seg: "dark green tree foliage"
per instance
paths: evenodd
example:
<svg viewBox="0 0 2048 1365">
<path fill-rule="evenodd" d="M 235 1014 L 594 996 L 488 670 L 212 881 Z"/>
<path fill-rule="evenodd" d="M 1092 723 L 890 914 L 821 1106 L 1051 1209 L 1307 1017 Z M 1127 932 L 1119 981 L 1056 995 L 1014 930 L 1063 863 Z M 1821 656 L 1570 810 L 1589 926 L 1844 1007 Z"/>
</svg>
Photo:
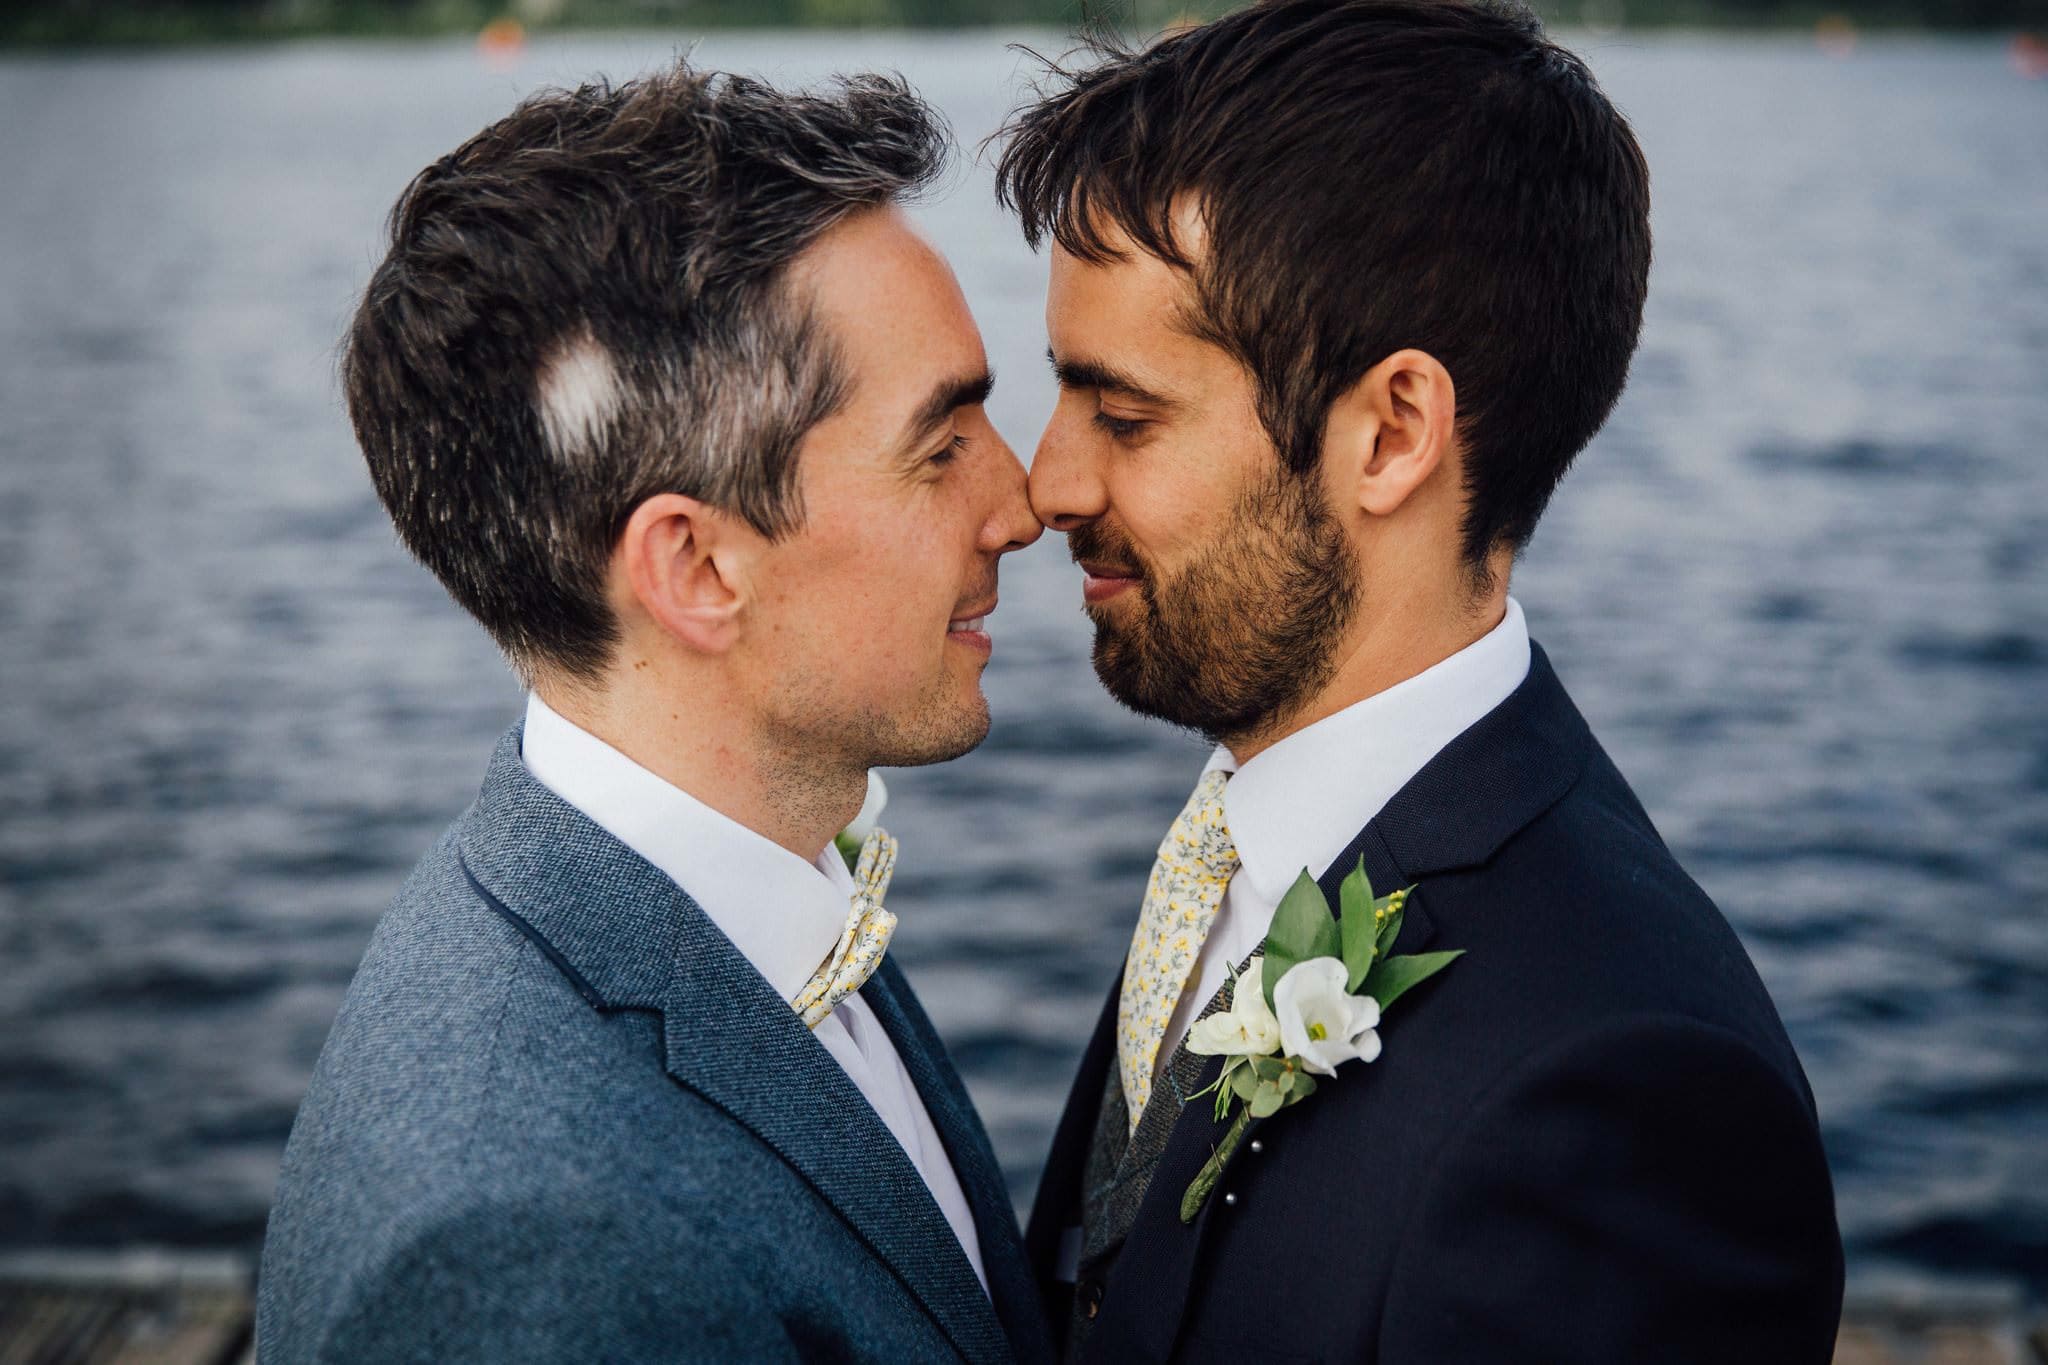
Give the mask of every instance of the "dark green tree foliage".
<svg viewBox="0 0 2048 1365">
<path fill-rule="evenodd" d="M 957 27 L 1032 25 L 1071 30 L 1087 22 L 1144 34 L 1178 21 L 1201 20 L 1237 6 L 1229 0 L 560 0 L 283 0 L 0 0 L 0 46 L 37 46 L 103 42 L 156 43 L 225 38 L 263 38 L 326 34 L 442 34 L 472 31 L 502 16 L 523 18 L 530 27 L 700 29 L 721 27 Z M 2048 29 L 2048 0 L 1533 0 L 1544 19 L 1565 29 L 1583 23 L 1638 25 L 1677 24 L 1758 28 L 1805 28 L 1837 16 L 1864 28 Z"/>
</svg>

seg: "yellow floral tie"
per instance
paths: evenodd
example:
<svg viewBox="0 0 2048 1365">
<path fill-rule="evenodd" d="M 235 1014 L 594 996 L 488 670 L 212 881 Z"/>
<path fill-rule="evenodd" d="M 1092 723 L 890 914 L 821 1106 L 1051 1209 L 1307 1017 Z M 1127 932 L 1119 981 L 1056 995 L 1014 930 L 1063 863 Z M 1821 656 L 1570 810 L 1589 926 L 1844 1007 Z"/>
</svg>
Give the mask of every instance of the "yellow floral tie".
<svg viewBox="0 0 2048 1365">
<path fill-rule="evenodd" d="M 1225 821 L 1223 792 L 1230 773 L 1212 768 L 1202 778 L 1159 847 L 1125 967 L 1118 1007 L 1118 1063 L 1131 1129 L 1134 1133 L 1152 1088 L 1157 1053 L 1239 859 Z"/>
<path fill-rule="evenodd" d="M 844 928 L 835 948 L 791 1003 L 807 1028 L 815 1028 L 843 999 L 857 991 L 877 969 L 898 921 L 881 903 L 893 873 L 897 854 L 897 841 L 878 827 L 866 838 L 854 872 L 855 890 Z"/>
</svg>

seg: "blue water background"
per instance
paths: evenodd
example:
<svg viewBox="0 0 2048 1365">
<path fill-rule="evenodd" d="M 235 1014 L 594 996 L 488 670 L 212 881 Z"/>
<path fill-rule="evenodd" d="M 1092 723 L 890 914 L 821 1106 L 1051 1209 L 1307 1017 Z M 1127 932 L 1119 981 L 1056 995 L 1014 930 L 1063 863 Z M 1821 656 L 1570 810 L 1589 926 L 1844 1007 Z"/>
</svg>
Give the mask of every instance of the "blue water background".
<svg viewBox="0 0 2048 1365">
<path fill-rule="evenodd" d="M 646 70 L 685 37 L 548 39 L 508 69 L 487 66 L 467 43 L 340 44 L 0 59 L 0 685 L 0 1244 L 254 1244 L 296 1100 L 372 922 L 413 861 L 468 799 L 519 695 L 485 641 L 396 547 L 353 451 L 333 385 L 334 342 L 378 252 L 382 215 L 410 174 L 541 84 Z M 1799 39 L 1581 34 L 1579 42 L 1638 129 L 1655 172 L 1658 255 L 1646 333 L 1628 396 L 1561 493 L 1517 579 L 1533 630 L 1682 859 L 1733 919 L 1777 1001 L 1818 1092 L 1856 1281 L 2048 1283 L 2048 140 L 2048 82 L 2021 80 L 1997 41 L 1874 40 L 1836 61 Z M 895 775 L 898 950 L 966 1072 L 1020 1200 L 1028 1200 L 1076 1054 L 1121 955 L 1155 844 L 1203 762 L 1201 745 L 1117 710 L 1092 682 L 1075 572 L 1053 536 L 1007 567 L 988 687 L 998 720 L 986 746 L 955 765 Z M 964 166 L 922 218 L 962 274 L 1001 377 L 992 414 L 1027 453 L 1050 405 L 1040 313 L 1043 269 L 992 204 L 986 166 Z M 1029 69 L 996 35 L 713 35 L 698 59 L 791 81 L 854 66 L 902 69 L 973 143 L 995 126 Z"/>
</svg>

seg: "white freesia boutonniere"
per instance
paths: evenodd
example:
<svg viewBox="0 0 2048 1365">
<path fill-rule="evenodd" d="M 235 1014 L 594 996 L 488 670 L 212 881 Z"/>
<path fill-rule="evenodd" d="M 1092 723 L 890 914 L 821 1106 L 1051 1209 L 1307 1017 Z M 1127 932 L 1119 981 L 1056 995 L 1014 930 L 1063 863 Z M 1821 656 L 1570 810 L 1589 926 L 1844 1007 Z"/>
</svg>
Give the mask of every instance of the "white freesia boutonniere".
<svg viewBox="0 0 2048 1365">
<path fill-rule="evenodd" d="M 1306 868 L 1279 905 L 1265 943 L 1244 975 L 1232 977 L 1230 1007 L 1194 1024 L 1186 1042 L 1190 1052 L 1227 1058 L 1215 1085 L 1215 1121 L 1222 1122 L 1238 1104 L 1237 1117 L 1185 1194 L 1180 1211 L 1183 1223 L 1193 1222 L 1255 1118 L 1264 1118 L 1313 1094 L 1319 1077 L 1332 1077 L 1345 1061 L 1376 1061 L 1382 1049 L 1377 1030 L 1383 1014 L 1397 998 L 1453 961 L 1463 950 L 1389 956 L 1412 887 L 1375 899 L 1361 860 L 1340 886 L 1341 915 L 1335 916 Z"/>
<path fill-rule="evenodd" d="M 867 773 L 867 789 L 863 804 L 851 824 L 835 837 L 834 842 L 850 871 L 856 867 L 863 845 L 877 825 L 888 798 L 886 787 L 879 773 L 871 768 Z"/>
<path fill-rule="evenodd" d="M 1272 1009 L 1267 1004 L 1263 990 L 1234 990 L 1231 1008 L 1194 1023 L 1188 1033 L 1188 1049 L 1199 1054 L 1237 1057 L 1260 1056 L 1274 1051 L 1282 1041 L 1281 1026 Z"/>
</svg>

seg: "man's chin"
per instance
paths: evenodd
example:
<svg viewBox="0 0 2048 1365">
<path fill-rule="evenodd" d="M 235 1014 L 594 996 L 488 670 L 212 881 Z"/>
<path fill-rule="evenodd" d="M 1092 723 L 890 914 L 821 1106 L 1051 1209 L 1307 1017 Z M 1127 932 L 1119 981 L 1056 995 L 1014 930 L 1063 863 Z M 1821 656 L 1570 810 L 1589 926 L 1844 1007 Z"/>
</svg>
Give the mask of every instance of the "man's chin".
<svg viewBox="0 0 2048 1365">
<path fill-rule="evenodd" d="M 960 757 L 978 747 L 991 731 L 991 711 L 977 684 L 972 684 L 971 696 L 924 708 L 910 723 L 899 727 L 888 749 L 870 760 L 870 767 L 910 767 L 931 765 Z"/>
<path fill-rule="evenodd" d="M 1139 658 L 1137 649 L 1126 633 L 1118 630 L 1105 621 L 1098 620 L 1091 658 L 1092 665 L 1100 683 L 1118 703 L 1139 714 L 1154 718 L 1172 719 L 1162 711 L 1154 694 L 1153 680 Z"/>
<path fill-rule="evenodd" d="M 1092 656 L 1093 669 L 1104 688 L 1114 700 L 1135 714 L 1162 721 L 1211 739 L 1226 731 L 1190 675 L 1165 668 L 1157 659 L 1148 659 L 1128 633 L 1098 625 Z"/>
</svg>

